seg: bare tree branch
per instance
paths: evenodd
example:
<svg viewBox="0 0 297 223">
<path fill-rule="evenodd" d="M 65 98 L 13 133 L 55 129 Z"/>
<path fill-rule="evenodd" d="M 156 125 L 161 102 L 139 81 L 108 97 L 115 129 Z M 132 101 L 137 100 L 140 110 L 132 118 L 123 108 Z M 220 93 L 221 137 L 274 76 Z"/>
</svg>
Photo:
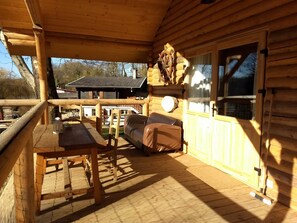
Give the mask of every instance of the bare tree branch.
<svg viewBox="0 0 297 223">
<path fill-rule="evenodd" d="M 18 69 L 22 77 L 28 84 L 32 89 L 35 94 L 35 96 L 39 96 L 36 93 L 36 84 L 34 80 L 34 77 L 32 73 L 28 67 L 24 60 L 21 56 L 11 55 L 10 55 L 13 62 Z M 3 44 L 7 50 L 8 52 L 8 49 L 3 31 L 1 29 L 0 31 L 0 39 Z"/>
</svg>

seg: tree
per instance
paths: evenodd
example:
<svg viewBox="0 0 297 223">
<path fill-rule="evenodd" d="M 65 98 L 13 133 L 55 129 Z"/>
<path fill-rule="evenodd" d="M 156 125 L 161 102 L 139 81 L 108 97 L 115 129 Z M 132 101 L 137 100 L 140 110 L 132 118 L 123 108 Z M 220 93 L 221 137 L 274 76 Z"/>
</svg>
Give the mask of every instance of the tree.
<svg viewBox="0 0 297 223">
<path fill-rule="evenodd" d="M 3 68 L 0 68 L 0 79 L 7 78 L 9 77 L 9 71 Z"/>
<path fill-rule="evenodd" d="M 137 68 L 138 76 L 145 77 L 147 73 L 147 65 L 145 64 L 136 64 L 134 65 L 135 67 L 136 70 Z"/>
<path fill-rule="evenodd" d="M 120 65 L 119 63 L 111 62 L 96 61 L 86 60 L 78 60 L 68 59 L 63 61 L 63 63 L 53 65 L 53 69 L 55 74 L 55 79 L 58 87 L 64 88 L 66 84 L 70 82 L 78 79 L 84 76 L 112 76 L 114 77 L 121 76 L 121 72 Z"/>
<path fill-rule="evenodd" d="M 56 91 L 56 86 L 58 87 L 65 88 L 65 85 L 70 82 L 78 79 L 84 76 L 108 76 L 113 77 L 124 76 L 128 76 L 127 73 L 131 74 L 132 70 L 128 73 L 127 70 L 135 68 L 138 72 L 139 76 L 146 76 L 146 64 L 133 64 L 125 63 L 109 62 L 89 60 L 65 59 L 60 59 L 60 64 L 52 64 L 50 57 L 47 61 L 47 76 L 48 82 L 49 98 L 58 98 L 58 95 Z M 15 65 L 18 69 L 22 77 L 35 93 L 35 97 L 38 98 L 40 97 L 39 86 L 39 76 L 37 73 L 37 62 L 36 57 L 31 57 L 32 71 L 30 70 L 22 56 L 11 55 L 12 60 Z M 7 49 L 5 38 L 1 29 L 1 41 L 6 48 Z M 129 69 L 124 69 L 126 64 L 128 68 Z"/>
<path fill-rule="evenodd" d="M 31 57 L 32 73 L 34 78 L 35 86 L 36 84 L 35 88 L 35 92 L 36 98 L 40 98 L 40 91 L 39 80 L 38 69 L 38 65 L 37 58 L 34 56 Z"/>
<path fill-rule="evenodd" d="M 119 68 L 119 64 L 115 62 L 107 62 L 106 65 L 106 70 L 105 68 L 106 75 L 104 76 L 117 77 L 121 75 L 121 73 Z"/>
<path fill-rule="evenodd" d="M 3 99 L 15 99 L 28 98 L 32 98 L 34 94 L 32 90 L 26 83 L 23 79 L 18 79 L 8 78 L 4 77 L 6 78 L 0 78 L 0 87 L 1 85 L 0 92 L 0 98 Z"/>
<path fill-rule="evenodd" d="M 0 99 L 17 99 L 30 98 L 34 97 L 34 94 L 30 86 L 28 86 L 26 82 L 22 79 L 11 78 L 8 71 L 4 69 L 0 69 L 0 87 L 1 85 L 0 92 Z M 21 115 L 25 113 L 27 109 L 25 108 L 20 109 L 16 107 L 12 109 L 14 110 L 18 110 Z M 0 105 L 0 116 L 3 116 L 3 109 Z"/>
<path fill-rule="evenodd" d="M 56 90 L 56 85 L 54 77 L 54 74 L 52 66 L 52 62 L 51 58 L 48 58 L 47 61 L 47 75 L 48 87 L 49 91 L 48 94 L 49 98 L 58 99 L 59 97 Z"/>
<path fill-rule="evenodd" d="M 36 57 L 31 57 L 32 68 L 32 72 L 29 68 L 27 64 L 22 56 L 12 55 L 10 55 L 13 62 L 18 69 L 20 73 L 20 74 L 25 81 L 31 88 L 34 93 L 36 98 L 40 98 L 39 81 L 39 76 L 37 72 L 37 67 L 38 65 Z M 58 98 L 58 95 L 56 91 L 56 87 L 53 70 L 52 67 L 51 59 L 49 57 L 47 60 L 47 74 L 49 94 L 49 98 Z M 5 47 L 8 52 L 8 50 L 4 35 L 2 30 L 0 30 L 0 38 L 2 43 Z"/>
<path fill-rule="evenodd" d="M 32 89 L 35 94 L 35 97 L 38 97 L 37 85 L 34 78 L 33 74 L 28 67 L 23 58 L 24 57 L 14 55 L 10 55 L 13 62 L 18 69 L 20 73 L 20 74 L 26 82 Z M 2 43 L 8 51 L 8 50 L 5 39 L 4 34 L 2 30 L 0 30 L 0 39 Z"/>
</svg>

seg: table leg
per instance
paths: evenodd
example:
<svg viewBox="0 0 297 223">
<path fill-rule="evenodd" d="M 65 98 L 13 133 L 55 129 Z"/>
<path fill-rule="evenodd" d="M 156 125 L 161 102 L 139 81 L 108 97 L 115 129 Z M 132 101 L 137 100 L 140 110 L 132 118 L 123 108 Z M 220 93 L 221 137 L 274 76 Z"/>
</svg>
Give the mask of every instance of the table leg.
<svg viewBox="0 0 297 223">
<path fill-rule="evenodd" d="M 102 201 L 103 197 L 103 189 L 101 183 L 99 179 L 98 163 L 97 152 L 97 148 L 92 148 L 91 151 L 91 159 L 92 171 L 93 179 L 94 193 L 95 203 L 98 204 Z"/>
<path fill-rule="evenodd" d="M 40 210 L 41 202 L 41 198 L 42 188 L 44 177 L 46 170 L 46 160 L 43 155 L 37 154 L 36 161 L 36 178 L 35 183 L 36 207 L 36 214 L 39 214 Z"/>
</svg>

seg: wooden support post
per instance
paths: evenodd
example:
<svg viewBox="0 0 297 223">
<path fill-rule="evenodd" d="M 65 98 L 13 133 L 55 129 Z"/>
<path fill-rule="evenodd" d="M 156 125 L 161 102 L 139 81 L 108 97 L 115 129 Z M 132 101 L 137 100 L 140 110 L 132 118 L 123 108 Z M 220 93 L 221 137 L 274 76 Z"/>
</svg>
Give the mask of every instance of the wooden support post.
<svg viewBox="0 0 297 223">
<path fill-rule="evenodd" d="M 83 111 L 83 107 L 81 103 L 79 106 L 79 118 L 81 122 L 83 119 L 84 112 Z"/>
<path fill-rule="evenodd" d="M 15 196 L 16 222 L 28 222 L 30 223 L 35 222 L 34 203 L 35 199 L 34 198 L 34 172 L 33 149 L 33 137 L 31 136 L 21 154 L 14 167 L 14 174 Z"/>
<path fill-rule="evenodd" d="M 48 89 L 47 76 L 46 67 L 47 65 L 46 58 L 45 43 L 44 32 L 41 28 L 39 29 L 34 29 L 34 33 L 36 44 L 36 52 L 38 65 L 38 69 L 40 88 L 40 97 L 41 101 L 47 101 L 48 97 Z M 46 124 L 50 123 L 49 122 L 49 113 L 48 108 L 46 108 L 44 114 L 44 118 L 43 122 Z"/>
<path fill-rule="evenodd" d="M 144 116 L 148 116 L 149 114 L 149 102 L 145 102 L 143 105 L 142 109 L 142 113 Z"/>
<path fill-rule="evenodd" d="M 96 127 L 97 133 L 98 131 L 101 135 L 102 131 L 102 106 L 99 102 L 97 105 L 96 103 Z"/>
</svg>

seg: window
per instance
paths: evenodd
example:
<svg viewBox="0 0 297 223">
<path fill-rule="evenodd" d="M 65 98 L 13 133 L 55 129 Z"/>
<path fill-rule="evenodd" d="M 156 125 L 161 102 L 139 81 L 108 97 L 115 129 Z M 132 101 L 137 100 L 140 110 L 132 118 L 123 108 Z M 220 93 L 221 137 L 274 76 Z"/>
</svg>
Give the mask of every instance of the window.
<svg viewBox="0 0 297 223">
<path fill-rule="evenodd" d="M 96 116 L 96 109 L 92 109 L 92 116 Z"/>
<path fill-rule="evenodd" d="M 207 55 L 198 56 L 191 59 L 190 58 L 190 63 L 191 65 L 189 73 L 190 77 L 189 84 L 189 99 L 188 97 L 189 105 L 189 110 L 191 111 L 202 112 L 209 112 L 210 108 L 210 101 L 211 79 L 212 69 L 211 58 L 211 54 L 205 54 Z"/>
<path fill-rule="evenodd" d="M 255 88 L 256 84 L 257 56 L 257 44 L 255 43 L 238 47 L 226 49 L 219 51 L 219 73 L 218 96 L 217 100 L 218 114 L 221 115 L 229 116 L 247 120 L 251 120 L 254 119 L 255 113 L 255 105 L 256 97 Z"/>
</svg>

